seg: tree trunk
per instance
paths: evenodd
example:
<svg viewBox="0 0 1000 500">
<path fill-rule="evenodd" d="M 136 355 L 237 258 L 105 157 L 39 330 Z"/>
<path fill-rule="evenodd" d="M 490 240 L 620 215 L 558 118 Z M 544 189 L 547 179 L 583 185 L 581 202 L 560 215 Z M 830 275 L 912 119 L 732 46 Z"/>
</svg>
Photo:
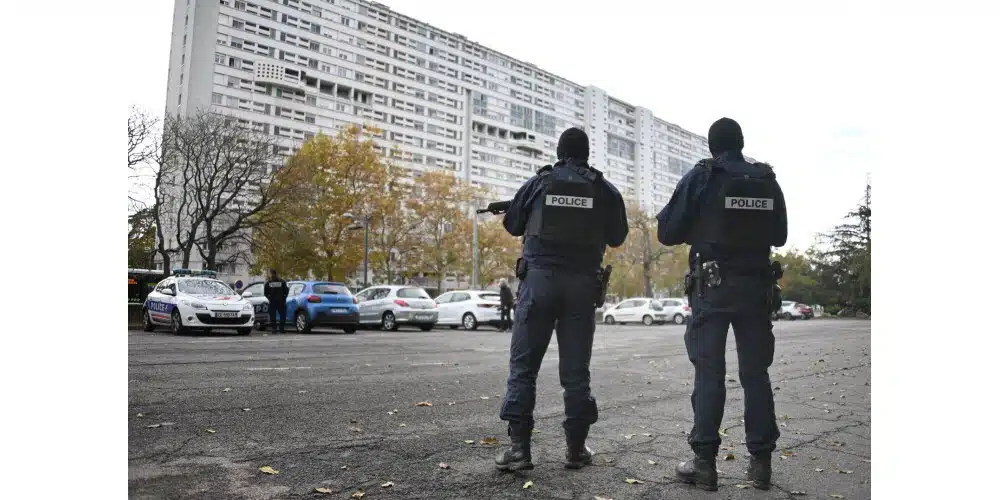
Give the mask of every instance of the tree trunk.
<svg viewBox="0 0 1000 500">
<path fill-rule="evenodd" d="M 651 282 L 651 263 L 648 259 L 643 262 L 644 297 L 653 297 L 653 292 Z"/>
</svg>

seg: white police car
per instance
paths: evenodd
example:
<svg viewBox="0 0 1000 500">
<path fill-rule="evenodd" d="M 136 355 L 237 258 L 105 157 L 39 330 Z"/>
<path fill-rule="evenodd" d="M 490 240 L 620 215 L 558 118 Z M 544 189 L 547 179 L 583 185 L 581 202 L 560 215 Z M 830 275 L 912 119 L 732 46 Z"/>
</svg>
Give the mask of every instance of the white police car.
<svg viewBox="0 0 1000 500">
<path fill-rule="evenodd" d="M 192 329 L 208 330 L 221 328 L 234 329 L 241 335 L 250 335 L 254 322 L 254 313 L 252 304 L 235 292 L 223 282 L 215 279 L 216 273 L 212 271 L 192 271 L 177 268 L 172 275 L 158 283 L 145 300 L 142 311 L 143 330 L 152 331 L 158 326 L 169 326 L 174 334 L 183 334 Z"/>
</svg>

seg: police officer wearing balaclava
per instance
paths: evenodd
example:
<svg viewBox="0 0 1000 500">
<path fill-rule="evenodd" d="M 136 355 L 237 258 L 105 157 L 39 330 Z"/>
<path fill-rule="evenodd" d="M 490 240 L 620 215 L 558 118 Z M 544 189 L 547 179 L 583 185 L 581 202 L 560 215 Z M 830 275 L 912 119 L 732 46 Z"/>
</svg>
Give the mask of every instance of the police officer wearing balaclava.
<svg viewBox="0 0 1000 500">
<path fill-rule="evenodd" d="M 589 428 L 598 418 L 596 402 L 590 391 L 590 364 L 595 327 L 595 303 L 598 298 L 597 276 L 607 245 L 620 246 L 627 236 L 628 226 L 624 203 L 620 193 L 600 172 L 588 165 L 589 141 L 585 131 L 571 127 L 561 135 L 557 148 L 557 164 L 544 167 L 518 190 L 503 220 L 504 227 L 513 236 L 524 236 L 522 256 L 525 267 L 517 270 L 520 278 L 510 352 L 510 369 L 506 393 L 499 416 L 507 422 L 511 446 L 496 457 L 496 468 L 509 471 L 533 468 L 530 449 L 537 376 L 554 328 L 558 341 L 560 382 L 564 390 L 565 420 L 563 424 L 567 440 L 566 468 L 580 468 L 590 463 L 592 454 L 585 444 Z"/>
<path fill-rule="evenodd" d="M 695 386 L 691 397 L 695 424 L 687 439 L 696 457 L 677 466 L 677 474 L 681 480 L 712 492 L 718 488 L 716 457 L 721 441 L 719 434 L 726 397 L 725 376 L 726 339 L 729 327 L 733 326 L 738 356 L 740 381 L 744 391 L 746 445 L 751 455 L 746 474 L 757 489 L 769 489 L 771 473 L 771 456 L 779 436 L 768 369 L 772 362 L 775 348 L 769 309 L 769 295 L 774 283 L 770 262 L 770 248 L 784 246 L 787 236 L 787 222 L 785 200 L 771 167 L 765 164 L 747 162 L 742 153 L 744 142 L 740 126 L 733 119 L 721 118 L 710 127 L 708 138 L 712 159 L 702 160 L 681 179 L 667 205 L 658 215 L 658 240 L 665 245 L 690 244 L 690 264 L 693 280 L 688 292 L 693 310 L 693 317 L 685 332 L 685 346 L 695 370 Z"/>
</svg>

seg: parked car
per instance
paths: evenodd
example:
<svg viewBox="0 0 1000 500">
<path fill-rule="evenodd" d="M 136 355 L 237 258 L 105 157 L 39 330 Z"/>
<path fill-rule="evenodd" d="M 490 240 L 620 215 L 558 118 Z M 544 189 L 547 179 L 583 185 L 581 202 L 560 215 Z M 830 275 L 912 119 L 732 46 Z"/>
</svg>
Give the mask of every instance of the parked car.
<svg viewBox="0 0 1000 500">
<path fill-rule="evenodd" d="M 339 282 L 319 281 L 288 281 L 289 293 L 286 303 L 286 323 L 291 322 L 297 332 L 308 333 L 315 327 L 338 327 L 346 333 L 355 333 L 359 325 L 359 312 L 358 301 L 345 284 Z"/>
<path fill-rule="evenodd" d="M 438 320 L 437 304 L 430 297 L 424 289 L 419 287 L 398 285 L 381 285 L 368 288 L 356 294 L 361 324 L 366 325 L 381 325 L 382 330 L 395 331 L 402 324 L 417 326 L 424 331 L 430 331 Z"/>
<path fill-rule="evenodd" d="M 659 324 L 665 323 L 668 319 L 668 315 L 661 302 L 650 298 L 631 298 L 623 301 L 605 311 L 603 315 L 603 320 L 605 324 L 640 322 L 646 325 Z"/>
<path fill-rule="evenodd" d="M 467 330 L 476 330 L 480 324 L 487 324 L 498 328 L 502 327 L 500 316 L 500 294 L 494 291 L 474 290 L 461 290 L 444 293 L 434 300 L 437 305 L 438 315 L 437 324 L 450 326 L 453 330 L 461 326 Z"/>
<path fill-rule="evenodd" d="M 809 305 L 792 301 L 783 301 L 781 310 L 777 315 L 782 319 L 790 320 L 801 319 L 811 319 L 814 315 L 814 311 Z"/>
<path fill-rule="evenodd" d="M 184 334 L 193 329 L 208 331 L 214 329 L 227 328 L 236 329 L 239 335 L 250 335 L 253 322 L 252 305 L 233 291 L 226 283 L 215 279 L 215 273 L 211 271 L 192 271 L 185 269 L 176 269 L 171 276 L 158 283 L 153 291 L 148 294 L 142 308 L 143 330 L 151 333 L 157 326 L 168 326 L 175 335 Z"/>
<path fill-rule="evenodd" d="M 254 327 L 261 331 L 265 330 L 269 322 L 269 313 L 268 311 L 269 303 L 268 299 L 264 296 L 264 282 L 253 282 L 248 285 L 242 293 L 242 297 L 253 305 L 254 313 Z"/>
<path fill-rule="evenodd" d="M 686 298 L 663 298 L 659 300 L 663 306 L 665 312 L 670 321 L 675 324 L 680 325 L 687 323 L 690 319 L 692 315 L 692 310 Z"/>
</svg>

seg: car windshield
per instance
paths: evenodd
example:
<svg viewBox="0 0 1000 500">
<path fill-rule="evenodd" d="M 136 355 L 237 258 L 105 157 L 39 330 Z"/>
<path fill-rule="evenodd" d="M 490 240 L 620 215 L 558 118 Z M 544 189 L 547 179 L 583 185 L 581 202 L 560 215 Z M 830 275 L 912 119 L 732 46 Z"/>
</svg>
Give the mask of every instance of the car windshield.
<svg viewBox="0 0 1000 500">
<path fill-rule="evenodd" d="M 422 298 L 431 299 L 427 293 L 424 289 L 420 288 L 402 288 L 397 291 L 397 296 L 401 298 Z"/>
<path fill-rule="evenodd" d="M 497 293 L 483 293 L 479 295 L 479 297 L 484 300 L 491 300 L 500 301 L 501 299 L 499 294 Z"/>
<path fill-rule="evenodd" d="M 178 282 L 179 292 L 194 295 L 231 295 L 236 294 L 229 287 L 222 282 L 209 279 L 183 279 Z"/>
<path fill-rule="evenodd" d="M 346 295 L 351 295 L 350 290 L 341 285 L 325 283 L 315 284 L 314 283 L 313 288 L 314 293 L 321 294 Z"/>
</svg>

